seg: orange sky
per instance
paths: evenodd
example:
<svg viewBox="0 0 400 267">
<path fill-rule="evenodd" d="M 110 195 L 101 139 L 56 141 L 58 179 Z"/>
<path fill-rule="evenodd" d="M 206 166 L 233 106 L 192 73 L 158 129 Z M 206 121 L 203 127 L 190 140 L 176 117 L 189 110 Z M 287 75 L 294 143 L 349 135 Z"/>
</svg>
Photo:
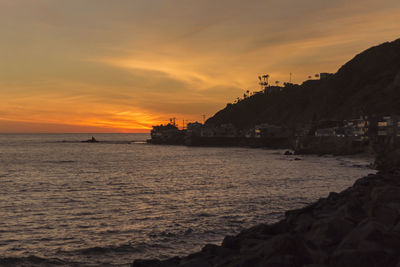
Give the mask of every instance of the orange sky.
<svg viewBox="0 0 400 267">
<path fill-rule="evenodd" d="M 373 45 L 400 38 L 400 0 L 357 0 L 347 1 L 306 0 L 302 1 L 286 0 L 215 0 L 120 0 L 116 1 L 102 0 L 0 0 L 0 132 L 134 132 L 147 131 L 152 125 L 165 122 L 171 117 L 181 119 L 202 121 L 202 114 L 210 116 L 247 90 L 259 90 L 257 76 L 264 73 L 270 74 L 271 80 L 288 81 L 291 71 L 295 82 L 300 83 L 308 76 L 320 72 L 334 72 L 357 53 Z"/>
</svg>

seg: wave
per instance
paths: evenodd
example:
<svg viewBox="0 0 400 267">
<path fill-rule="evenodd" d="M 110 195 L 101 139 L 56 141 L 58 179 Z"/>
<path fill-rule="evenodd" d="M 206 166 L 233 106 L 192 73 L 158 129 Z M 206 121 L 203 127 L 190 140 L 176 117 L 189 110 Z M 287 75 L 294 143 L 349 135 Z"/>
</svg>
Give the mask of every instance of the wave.
<svg viewBox="0 0 400 267">
<path fill-rule="evenodd" d="M 105 141 L 99 140 L 96 142 L 81 141 L 71 140 L 65 140 L 61 141 L 56 141 L 53 143 L 67 143 L 71 144 L 82 143 L 99 144 L 124 144 L 141 143 L 145 143 L 147 142 L 142 140 L 124 141 Z"/>
<path fill-rule="evenodd" d="M 67 160 L 62 160 L 58 161 L 44 161 L 44 163 L 59 164 L 65 164 L 74 163 L 77 161 Z"/>
<path fill-rule="evenodd" d="M 194 230 L 191 228 L 189 228 L 185 230 L 183 229 L 174 232 L 164 231 L 158 231 L 156 232 L 154 231 L 148 234 L 148 237 L 152 238 L 156 238 L 160 237 L 165 238 L 174 238 L 180 236 L 184 236 L 189 235 L 194 233 Z"/>
<path fill-rule="evenodd" d="M 12 267 L 17 266 L 64 266 L 70 264 L 65 261 L 61 260 L 62 259 L 52 258 L 48 259 L 35 256 L 29 256 L 25 257 L 4 257 L 0 258 L 0 266 L 8 267 L 8 266 Z"/>
<path fill-rule="evenodd" d="M 82 249 L 76 250 L 77 253 L 85 255 L 96 255 L 110 253 L 128 253 L 126 252 L 133 253 L 140 252 L 143 250 L 137 247 L 134 247 L 128 244 L 125 245 L 115 246 L 111 246 L 99 247 L 99 246 Z"/>
<path fill-rule="evenodd" d="M 214 214 L 213 214 L 205 212 L 201 212 L 201 213 L 196 214 L 196 216 L 201 217 L 212 217 L 216 215 Z"/>
</svg>

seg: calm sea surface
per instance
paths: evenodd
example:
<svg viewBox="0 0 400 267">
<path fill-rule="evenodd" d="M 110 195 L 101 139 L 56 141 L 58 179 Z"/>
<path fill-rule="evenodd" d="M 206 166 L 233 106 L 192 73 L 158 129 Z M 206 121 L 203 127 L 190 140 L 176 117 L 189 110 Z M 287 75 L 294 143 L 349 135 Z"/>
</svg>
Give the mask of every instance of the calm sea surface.
<svg viewBox="0 0 400 267">
<path fill-rule="evenodd" d="M 179 146 L 160 146 L 129 142 L 144 140 L 150 136 L 143 134 L 95 134 L 95 138 L 105 143 L 83 143 L 79 141 L 91 138 L 89 134 L 66 134 L 44 135 L 0 135 L 0 264 L 50 265 L 54 263 L 81 266 L 128 266 L 136 258 L 163 258 L 190 253 L 198 250 L 207 243 L 219 244 L 225 235 L 237 233 L 244 228 L 263 222 L 273 222 L 281 218 L 285 210 L 301 207 L 333 191 L 340 191 L 351 185 L 354 180 L 374 171 L 365 167 L 369 162 L 365 159 L 338 157 L 296 156 L 284 156 L 282 150 L 273 150 L 238 148 L 199 148 Z"/>
</svg>

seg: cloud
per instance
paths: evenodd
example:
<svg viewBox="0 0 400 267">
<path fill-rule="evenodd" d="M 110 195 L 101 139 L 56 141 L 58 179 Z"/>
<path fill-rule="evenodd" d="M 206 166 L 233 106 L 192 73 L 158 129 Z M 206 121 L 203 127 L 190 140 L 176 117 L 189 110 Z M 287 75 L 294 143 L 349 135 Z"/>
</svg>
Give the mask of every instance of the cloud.
<svg viewBox="0 0 400 267">
<path fill-rule="evenodd" d="M 106 126 L 100 125 L 91 126 L 91 125 L 64 124 L 58 123 L 45 123 L 26 121 L 22 121 L 2 120 L 0 117 L 0 128 L 2 131 L 2 133 L 71 133 L 69 132 L 78 133 L 105 133 L 138 132 L 148 133 L 148 129 L 129 129 L 117 128 L 113 125 Z"/>
<path fill-rule="evenodd" d="M 222 0 L 218 1 L 178 0 L 173 1 L 157 0 L 119 0 L 118 4 L 105 0 L 42 0 L 34 1 L 23 0 L 19 1 L 0 1 L 0 58 L 0 116 L 5 120 L 28 123 L 71 125 L 90 125 L 104 129 L 115 127 L 121 130 L 130 130 L 147 128 L 174 116 L 196 120 L 203 114 L 211 115 L 248 89 L 258 90 L 257 75 L 268 72 L 274 80 L 287 81 L 291 71 L 296 82 L 302 82 L 308 75 L 322 71 L 333 72 L 357 53 L 373 45 L 398 38 L 400 25 L 400 2 L 393 0 L 318 1 L 314 0 L 297 1 L 289 0 Z M 0 131 L 5 131 L 3 122 Z"/>
</svg>

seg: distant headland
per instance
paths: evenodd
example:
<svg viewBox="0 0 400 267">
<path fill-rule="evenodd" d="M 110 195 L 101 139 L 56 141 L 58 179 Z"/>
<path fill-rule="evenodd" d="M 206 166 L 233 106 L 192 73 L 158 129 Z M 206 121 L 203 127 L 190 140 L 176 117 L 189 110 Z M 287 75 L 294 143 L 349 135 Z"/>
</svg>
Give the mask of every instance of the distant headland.
<svg viewBox="0 0 400 267">
<path fill-rule="evenodd" d="M 291 146 L 299 153 L 319 153 L 348 154 L 366 151 L 374 151 L 376 155 L 375 167 L 382 172 L 357 180 L 353 186 L 340 193 L 330 193 L 329 196 L 303 208 L 286 212 L 284 219 L 272 225 L 262 224 L 243 231 L 238 235 L 225 237 L 221 245 L 207 245 L 199 252 L 183 257 L 176 257 L 165 261 L 153 260 L 134 260 L 132 267 L 191 266 L 376 266 L 400 266 L 400 115 L 400 39 L 366 50 L 344 65 L 337 73 L 319 75 L 317 80 L 309 80 L 300 85 L 268 86 L 267 77 L 261 75 L 260 82 L 265 84 L 265 90 L 248 95 L 218 112 L 204 124 L 197 123 L 189 124 L 186 129 L 179 130 L 174 123 L 153 127 L 150 143 L 198 145 L 256 145 L 268 147 L 280 147 Z"/>
<path fill-rule="evenodd" d="M 300 85 L 287 82 L 281 86 L 268 84 L 269 75 L 258 76 L 262 90 L 254 92 L 247 91 L 243 96 L 227 106 L 203 123 L 196 122 L 185 125 L 179 130 L 173 119 L 166 125 L 154 126 L 148 143 L 201 146 L 243 146 L 293 149 L 296 153 L 333 154 L 351 154 L 383 150 L 389 147 L 398 148 L 400 141 L 400 39 L 367 49 L 342 66 L 335 74 L 327 73 L 316 74 Z"/>
</svg>

